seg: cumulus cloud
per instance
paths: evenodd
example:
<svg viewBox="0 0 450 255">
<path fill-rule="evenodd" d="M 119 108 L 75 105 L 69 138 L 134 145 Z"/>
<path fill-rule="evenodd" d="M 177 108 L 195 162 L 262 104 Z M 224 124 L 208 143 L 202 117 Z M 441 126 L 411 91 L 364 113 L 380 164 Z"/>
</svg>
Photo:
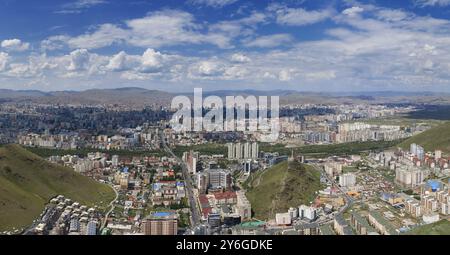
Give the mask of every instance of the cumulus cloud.
<svg viewBox="0 0 450 255">
<path fill-rule="evenodd" d="M 70 58 L 70 63 L 68 67 L 67 66 L 67 70 L 72 71 L 78 71 L 87 69 L 90 60 L 90 56 L 89 52 L 85 49 L 78 49 L 76 50 L 71 52 L 69 56 Z"/>
<path fill-rule="evenodd" d="M 162 68 L 164 59 L 164 55 L 159 52 L 158 52 L 153 49 L 147 49 L 142 56 L 142 62 L 141 71 L 144 72 L 156 72 L 160 70 Z"/>
<path fill-rule="evenodd" d="M 231 61 L 233 62 L 240 63 L 244 63 L 249 62 L 252 60 L 249 57 L 243 54 L 239 53 L 236 53 L 231 56 Z"/>
<path fill-rule="evenodd" d="M 191 77 L 211 77 L 220 75 L 223 71 L 223 65 L 217 61 L 213 61 L 210 60 L 206 61 L 202 61 L 196 64 L 192 67 L 190 71 Z"/>
<path fill-rule="evenodd" d="M 107 69 L 113 71 L 123 71 L 128 70 L 132 68 L 136 65 L 137 61 L 137 57 L 128 55 L 123 51 L 122 51 L 111 57 L 111 58 L 106 66 Z"/>
<path fill-rule="evenodd" d="M 23 42 L 19 39 L 6 39 L 8 40 L 3 40 L 1 43 L 1 47 L 7 50 L 12 51 L 24 51 L 29 49 L 29 43 Z"/>
<path fill-rule="evenodd" d="M 358 4 L 358 7 L 349 8 L 329 19 L 334 24 L 322 29 L 327 37 L 310 40 L 297 40 L 290 32 L 269 35 L 260 33 L 259 27 L 270 22 L 286 25 L 303 25 L 306 21 L 287 19 L 281 22 L 292 11 L 278 7 L 259 13 L 255 12 L 243 18 L 214 23 L 200 22 L 187 12 L 167 10 L 149 13 L 146 17 L 126 21 L 120 24 L 105 24 L 97 26 L 78 36 L 59 35 L 50 37 L 40 44 L 44 50 L 58 49 L 53 54 L 25 57 L 8 56 L 9 49 L 0 54 L 0 77 L 35 78 L 41 85 L 49 76 L 55 84 L 63 83 L 66 79 L 73 83 L 88 84 L 93 81 L 99 84 L 107 84 L 123 79 L 142 84 L 160 84 L 167 81 L 188 86 L 200 80 L 206 84 L 224 85 L 224 81 L 234 81 L 238 84 L 265 86 L 303 86 L 316 89 L 348 89 L 383 88 L 396 89 L 425 88 L 429 86 L 448 88 L 450 77 L 450 65 L 448 60 L 450 55 L 450 21 L 416 14 L 403 10 Z M 129 54 L 123 51 L 101 55 L 90 49 L 106 47 L 111 45 L 137 46 L 139 53 Z M 200 54 L 193 54 L 180 48 L 166 47 L 177 45 L 196 45 L 207 44 L 230 49 L 226 51 L 206 47 Z M 18 84 L 21 79 L 9 79 Z M 276 11 L 280 9 L 280 23 Z"/>
<path fill-rule="evenodd" d="M 292 78 L 292 72 L 289 70 L 281 70 L 278 75 L 278 79 L 281 81 L 290 81 Z"/>
</svg>

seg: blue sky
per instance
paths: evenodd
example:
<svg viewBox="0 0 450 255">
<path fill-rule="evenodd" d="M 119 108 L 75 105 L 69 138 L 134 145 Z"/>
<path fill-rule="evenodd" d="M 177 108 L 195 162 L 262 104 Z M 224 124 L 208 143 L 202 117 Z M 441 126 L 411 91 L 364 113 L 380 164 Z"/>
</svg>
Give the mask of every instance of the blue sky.
<svg viewBox="0 0 450 255">
<path fill-rule="evenodd" d="M 289 89 L 313 91 L 376 91 L 381 90 L 450 91 L 450 0 L 405 0 L 399 1 L 377 0 L 358 1 L 354 0 L 330 1 L 316 0 L 256 1 L 234 0 L 143 1 L 138 0 L 122 1 L 105 0 L 41 1 L 0 0 L 0 88 L 52 90 L 77 90 L 133 86 L 171 91 L 190 91 L 197 86 L 206 90 L 237 89 Z"/>
</svg>

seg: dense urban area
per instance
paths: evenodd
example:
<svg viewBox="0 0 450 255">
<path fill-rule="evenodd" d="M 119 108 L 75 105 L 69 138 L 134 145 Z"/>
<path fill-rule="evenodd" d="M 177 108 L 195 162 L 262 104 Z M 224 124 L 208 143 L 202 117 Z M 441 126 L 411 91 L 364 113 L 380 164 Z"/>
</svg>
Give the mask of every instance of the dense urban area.
<svg viewBox="0 0 450 255">
<path fill-rule="evenodd" d="M 4 234 L 49 235 L 290 235 L 384 235 L 449 233 L 450 194 L 449 187 L 450 167 L 450 145 L 448 139 L 449 126 L 444 118 L 421 118 L 414 115 L 423 111 L 425 107 L 412 104 L 376 104 L 372 103 L 350 104 L 297 104 L 283 105 L 280 110 L 280 134 L 277 140 L 269 143 L 260 141 L 261 131 L 197 132 L 175 132 L 169 122 L 174 110 L 164 106 L 135 109 L 119 105 L 78 105 L 19 102 L 3 102 L 0 107 L 0 183 L 9 190 L 0 197 L 1 216 L 0 231 Z M 38 175 L 45 169 L 59 172 L 53 176 L 45 170 L 46 178 L 54 178 L 63 183 L 78 178 L 72 189 L 47 182 L 53 181 Z M 84 188 L 89 189 L 88 194 L 75 193 Z M 29 176 L 23 169 L 35 172 Z M 8 194 L 16 200 L 7 199 Z"/>
</svg>

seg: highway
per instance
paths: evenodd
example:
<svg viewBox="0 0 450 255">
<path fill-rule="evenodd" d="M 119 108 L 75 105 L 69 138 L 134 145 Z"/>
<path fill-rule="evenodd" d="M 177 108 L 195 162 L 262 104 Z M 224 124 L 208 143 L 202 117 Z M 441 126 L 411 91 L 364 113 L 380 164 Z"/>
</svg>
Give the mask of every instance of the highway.
<svg viewBox="0 0 450 255">
<path fill-rule="evenodd" d="M 186 194 L 188 197 L 190 209 L 191 213 L 190 212 L 191 227 L 192 229 L 201 224 L 201 217 L 198 204 L 197 205 L 197 200 L 194 194 L 193 190 L 194 188 L 192 179 L 188 171 L 187 165 L 186 165 L 184 161 L 174 154 L 173 152 L 168 145 L 167 145 L 163 130 L 161 133 L 161 139 L 164 150 L 168 153 L 180 163 L 182 170 L 183 180 L 184 178 L 185 184 Z"/>
</svg>

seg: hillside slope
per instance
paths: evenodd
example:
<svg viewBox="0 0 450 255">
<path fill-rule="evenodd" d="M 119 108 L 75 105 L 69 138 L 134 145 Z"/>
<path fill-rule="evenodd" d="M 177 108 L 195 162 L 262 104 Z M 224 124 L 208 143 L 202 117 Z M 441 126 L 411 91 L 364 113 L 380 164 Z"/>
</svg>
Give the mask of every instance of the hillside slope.
<svg viewBox="0 0 450 255">
<path fill-rule="evenodd" d="M 0 231 L 10 230 L 13 228 L 21 228 L 28 225 L 39 216 L 47 202 L 53 197 L 59 194 L 62 194 L 76 201 L 89 205 L 106 206 L 114 197 L 114 192 L 109 186 L 99 183 L 89 178 L 76 173 L 72 170 L 68 168 L 50 163 L 34 154 L 17 145 L 5 145 L 0 148 Z"/>
<path fill-rule="evenodd" d="M 307 204 L 314 200 L 317 191 L 321 188 L 320 179 L 320 173 L 316 171 L 310 166 L 296 162 L 289 162 L 285 161 L 270 168 L 254 175 L 247 185 L 247 197 L 251 203 L 255 218 L 262 220 L 274 218 L 275 214 L 279 212 L 286 212 L 291 207 L 296 207 L 302 204 Z"/>
<path fill-rule="evenodd" d="M 441 150 L 446 154 L 450 154 L 450 122 L 447 122 L 432 128 L 424 132 L 414 136 L 410 138 L 399 144 L 399 148 L 400 147 L 406 150 L 410 150 L 409 149 L 410 144 L 415 143 L 423 146 L 426 151 L 432 151 L 437 149 Z"/>
<path fill-rule="evenodd" d="M 448 220 L 442 220 L 435 223 L 427 225 L 421 226 L 411 231 L 405 233 L 405 235 L 450 235 L 450 221 Z"/>
</svg>

